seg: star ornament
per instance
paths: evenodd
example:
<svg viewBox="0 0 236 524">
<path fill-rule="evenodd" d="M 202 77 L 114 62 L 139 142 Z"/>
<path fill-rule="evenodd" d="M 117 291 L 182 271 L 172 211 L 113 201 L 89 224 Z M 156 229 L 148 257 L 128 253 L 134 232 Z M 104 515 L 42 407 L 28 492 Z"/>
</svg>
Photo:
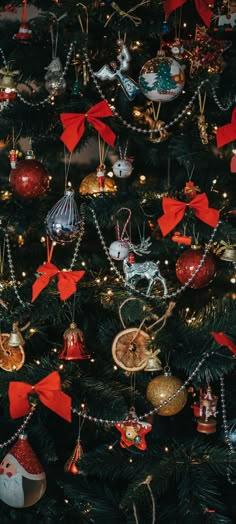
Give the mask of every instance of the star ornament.
<svg viewBox="0 0 236 524">
<path fill-rule="evenodd" d="M 150 432 L 152 428 L 152 425 L 148 423 L 140 421 L 138 419 L 134 408 L 131 408 L 127 417 L 125 421 L 115 424 L 116 429 L 121 432 L 121 438 L 120 443 L 121 447 L 126 448 L 132 446 L 132 445 L 141 450 L 146 450 L 147 446 L 145 438 L 146 434 Z"/>
</svg>

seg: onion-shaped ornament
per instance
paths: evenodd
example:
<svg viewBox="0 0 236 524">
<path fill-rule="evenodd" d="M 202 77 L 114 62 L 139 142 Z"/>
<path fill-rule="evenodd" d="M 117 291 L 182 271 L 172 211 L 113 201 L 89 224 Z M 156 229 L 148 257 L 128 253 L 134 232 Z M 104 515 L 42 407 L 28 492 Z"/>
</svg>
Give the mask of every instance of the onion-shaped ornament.
<svg viewBox="0 0 236 524">
<path fill-rule="evenodd" d="M 47 233 L 51 240 L 55 241 L 58 243 L 62 243 L 72 242 L 78 236 L 80 224 L 80 219 L 77 205 L 74 198 L 74 191 L 71 189 L 67 189 L 64 195 L 54 206 L 48 214 L 45 221 Z"/>
<path fill-rule="evenodd" d="M 130 176 L 133 170 L 133 167 L 130 161 L 126 159 L 119 159 L 114 163 L 112 167 L 114 175 L 118 178 L 126 178 Z"/>
</svg>

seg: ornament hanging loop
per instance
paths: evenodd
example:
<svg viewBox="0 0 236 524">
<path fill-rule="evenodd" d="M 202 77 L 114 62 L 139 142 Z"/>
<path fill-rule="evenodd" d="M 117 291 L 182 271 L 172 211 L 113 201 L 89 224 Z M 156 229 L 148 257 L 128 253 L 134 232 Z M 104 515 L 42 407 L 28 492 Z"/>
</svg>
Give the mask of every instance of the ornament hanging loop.
<svg viewBox="0 0 236 524">
<path fill-rule="evenodd" d="M 120 232 L 120 228 L 118 220 L 117 219 L 116 226 L 117 240 L 121 241 L 129 241 L 129 236 L 127 232 L 127 228 L 129 223 L 130 223 L 132 213 L 130 209 L 122 207 L 118 210 L 117 215 L 122 211 L 127 211 L 128 213 L 128 215 L 127 220 L 126 220 L 121 233 Z M 127 234 L 126 238 L 125 235 L 125 234 Z"/>
</svg>

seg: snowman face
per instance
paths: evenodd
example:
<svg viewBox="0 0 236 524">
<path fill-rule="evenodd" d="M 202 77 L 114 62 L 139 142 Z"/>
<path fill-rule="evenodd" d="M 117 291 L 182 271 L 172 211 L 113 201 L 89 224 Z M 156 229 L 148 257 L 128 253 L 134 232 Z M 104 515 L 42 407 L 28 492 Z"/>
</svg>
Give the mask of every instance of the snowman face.
<svg viewBox="0 0 236 524">
<path fill-rule="evenodd" d="M 127 160 L 124 160 L 120 159 L 116 161 L 113 166 L 113 174 L 119 178 L 126 178 L 130 176 L 132 172 L 133 168 L 131 163 Z"/>
<path fill-rule="evenodd" d="M 109 248 L 109 253 L 111 258 L 115 260 L 123 260 L 128 256 L 129 246 L 128 248 L 128 243 L 124 241 L 113 241 Z"/>
</svg>

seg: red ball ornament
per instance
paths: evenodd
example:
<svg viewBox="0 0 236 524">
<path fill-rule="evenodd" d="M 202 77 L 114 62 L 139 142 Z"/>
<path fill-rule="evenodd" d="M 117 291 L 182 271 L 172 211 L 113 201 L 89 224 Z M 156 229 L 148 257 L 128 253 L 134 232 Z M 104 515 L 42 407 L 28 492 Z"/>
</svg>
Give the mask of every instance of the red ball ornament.
<svg viewBox="0 0 236 524">
<path fill-rule="evenodd" d="M 19 196 L 24 198 L 31 199 L 39 197 L 43 195 L 49 187 L 49 175 L 45 167 L 39 162 L 34 159 L 25 159 L 16 164 L 16 168 L 11 170 L 9 180 L 10 184 L 14 192 Z"/>
<path fill-rule="evenodd" d="M 190 248 L 183 252 L 178 259 L 176 265 L 176 274 L 179 280 L 182 284 L 186 283 L 196 270 L 199 265 L 202 258 L 204 252 L 203 249 L 195 249 Z M 206 287 L 213 279 L 216 271 L 215 261 L 214 256 L 208 252 L 202 266 L 199 271 L 190 284 L 189 287 L 194 289 L 198 289 Z"/>
</svg>

